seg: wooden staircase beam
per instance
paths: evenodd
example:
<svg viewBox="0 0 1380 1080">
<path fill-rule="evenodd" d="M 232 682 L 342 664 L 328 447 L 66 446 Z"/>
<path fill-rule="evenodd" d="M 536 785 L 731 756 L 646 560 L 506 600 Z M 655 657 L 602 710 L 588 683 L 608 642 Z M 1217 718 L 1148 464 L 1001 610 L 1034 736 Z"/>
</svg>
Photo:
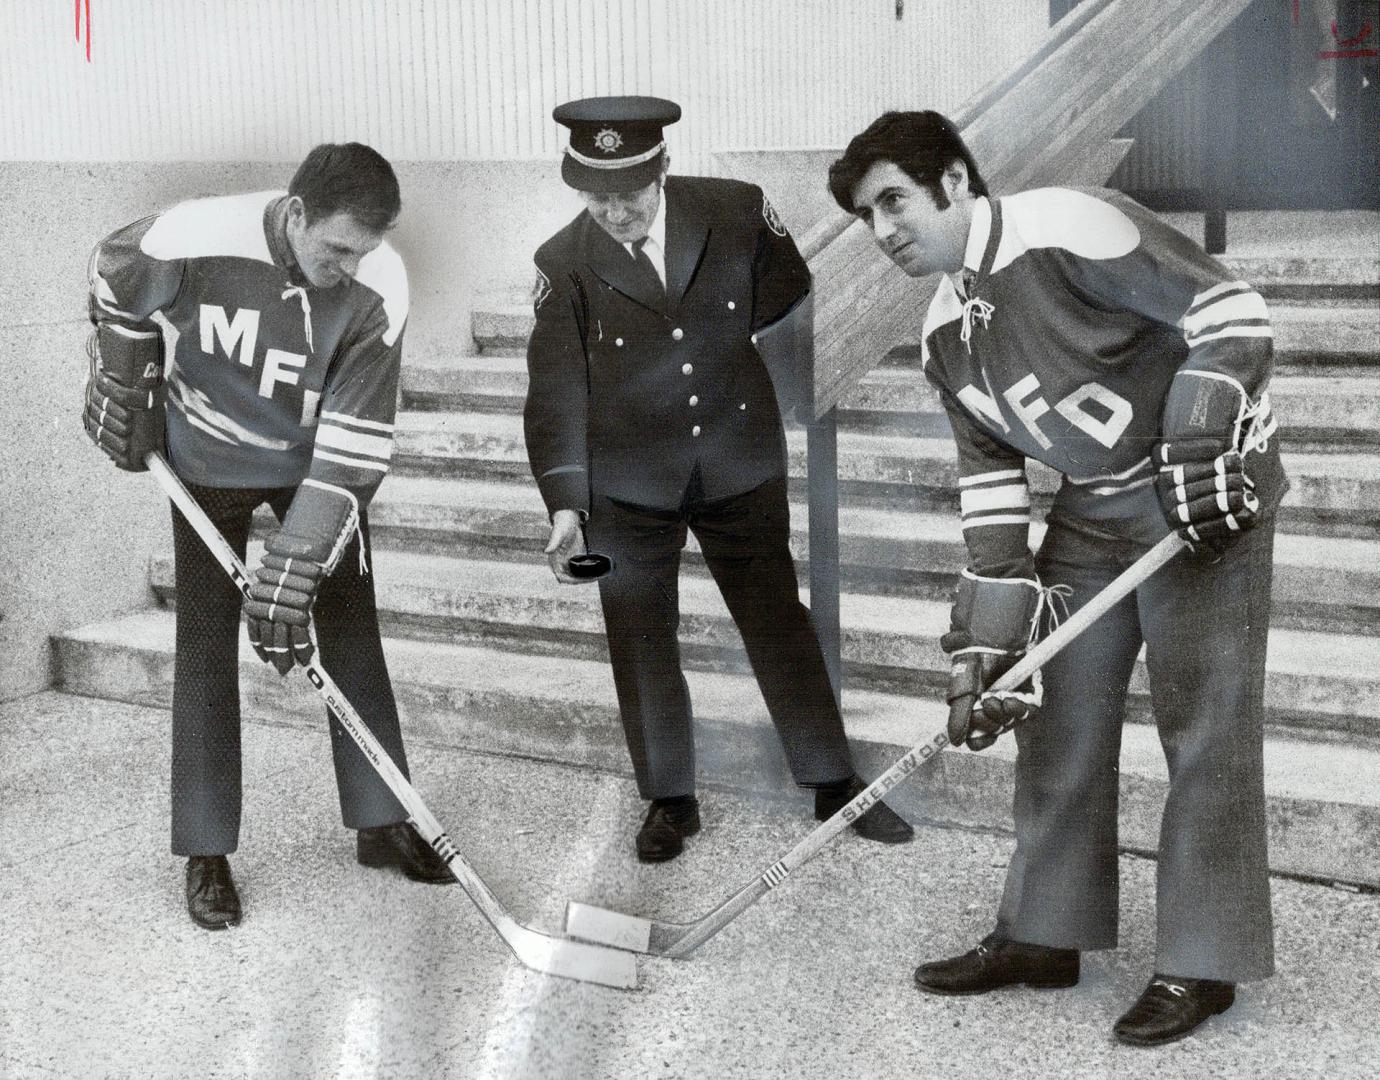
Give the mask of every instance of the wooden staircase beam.
<svg viewBox="0 0 1380 1080">
<path fill-rule="evenodd" d="M 983 88 L 952 114 L 993 192 L 1009 192 L 1049 183 L 1103 183 L 1120 160 L 1112 141 L 1120 129 L 1246 9 L 1249 0 L 1088 0 L 1052 29 L 1036 49 L 1011 72 Z M 818 224 L 801 239 L 815 277 L 816 315 L 814 414 L 822 417 L 893 347 L 918 340 L 933 279 L 912 280 L 897 272 L 872 241 L 870 233 L 849 215 L 840 213 Z"/>
</svg>

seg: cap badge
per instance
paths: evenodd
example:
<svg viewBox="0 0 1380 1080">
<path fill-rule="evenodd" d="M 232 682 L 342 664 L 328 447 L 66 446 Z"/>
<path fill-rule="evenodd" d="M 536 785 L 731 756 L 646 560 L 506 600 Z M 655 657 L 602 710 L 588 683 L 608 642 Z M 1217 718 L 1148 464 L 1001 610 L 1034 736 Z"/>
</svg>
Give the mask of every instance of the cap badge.
<svg viewBox="0 0 1380 1080">
<path fill-rule="evenodd" d="M 594 138 L 594 144 L 597 149 L 610 154 L 615 153 L 623 144 L 623 138 L 618 132 L 610 128 L 606 128 L 599 131 Z"/>
</svg>

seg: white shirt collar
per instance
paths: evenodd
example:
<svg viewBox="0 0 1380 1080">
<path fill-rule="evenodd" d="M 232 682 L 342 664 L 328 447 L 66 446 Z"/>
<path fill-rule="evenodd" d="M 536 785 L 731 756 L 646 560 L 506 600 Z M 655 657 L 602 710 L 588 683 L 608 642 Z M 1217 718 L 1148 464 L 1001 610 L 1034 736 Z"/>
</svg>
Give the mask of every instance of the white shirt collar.
<svg viewBox="0 0 1380 1080">
<path fill-rule="evenodd" d="M 649 228 L 644 248 L 661 279 L 664 286 L 666 280 L 665 259 L 666 209 L 666 191 L 663 185 L 657 211 Z M 635 255 L 632 243 L 622 244 L 630 255 Z"/>
</svg>

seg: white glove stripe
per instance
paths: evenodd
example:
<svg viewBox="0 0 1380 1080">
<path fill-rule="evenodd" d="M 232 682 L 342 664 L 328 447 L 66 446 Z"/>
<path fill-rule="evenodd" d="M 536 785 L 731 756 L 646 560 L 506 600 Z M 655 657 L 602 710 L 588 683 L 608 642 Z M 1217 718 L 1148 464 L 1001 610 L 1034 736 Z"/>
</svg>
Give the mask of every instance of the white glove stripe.
<svg viewBox="0 0 1380 1080">
<path fill-rule="evenodd" d="M 1189 513 L 1188 506 L 1181 502 L 1176 508 L 1177 514 L 1180 520 L 1184 524 L 1190 524 L 1191 520 Z"/>
<path fill-rule="evenodd" d="M 1185 485 L 1179 484 L 1174 488 L 1176 501 L 1179 504 L 1185 504 L 1188 500 Z"/>
<path fill-rule="evenodd" d="M 1229 529 L 1233 531 L 1241 531 L 1242 527 L 1237 521 L 1236 517 L 1231 514 L 1227 514 L 1225 518 L 1226 523 Z"/>
<path fill-rule="evenodd" d="M 1219 490 L 1216 497 L 1216 502 L 1219 509 L 1225 514 L 1230 514 L 1230 504 L 1228 496 L 1225 490 Z"/>
<path fill-rule="evenodd" d="M 1186 530 L 1191 540 L 1201 542 L 1202 538 L 1194 527 L 1191 524 Z"/>
<path fill-rule="evenodd" d="M 270 602 L 268 609 L 267 618 L 271 623 L 274 619 L 274 614 L 276 606 L 276 601 L 274 602 Z"/>
</svg>

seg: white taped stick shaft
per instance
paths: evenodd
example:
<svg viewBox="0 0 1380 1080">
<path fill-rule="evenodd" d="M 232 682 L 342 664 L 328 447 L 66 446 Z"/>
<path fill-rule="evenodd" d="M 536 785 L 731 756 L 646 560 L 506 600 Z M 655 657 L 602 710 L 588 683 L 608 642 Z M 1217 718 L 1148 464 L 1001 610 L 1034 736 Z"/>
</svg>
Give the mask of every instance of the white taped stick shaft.
<svg viewBox="0 0 1380 1080">
<path fill-rule="evenodd" d="M 326 702 L 331 711 L 399 801 L 422 838 L 439 854 L 468 896 L 521 963 L 534 969 L 568 978 L 620 988 L 637 988 L 637 974 L 634 954 L 590 944 L 553 938 L 523 925 L 512 918 L 489 887 L 469 865 L 415 790 L 314 655 L 304 669 L 308 679 Z M 246 597 L 250 588 L 245 565 L 159 454 L 152 452 L 145 456 L 145 465 Z"/>
</svg>

